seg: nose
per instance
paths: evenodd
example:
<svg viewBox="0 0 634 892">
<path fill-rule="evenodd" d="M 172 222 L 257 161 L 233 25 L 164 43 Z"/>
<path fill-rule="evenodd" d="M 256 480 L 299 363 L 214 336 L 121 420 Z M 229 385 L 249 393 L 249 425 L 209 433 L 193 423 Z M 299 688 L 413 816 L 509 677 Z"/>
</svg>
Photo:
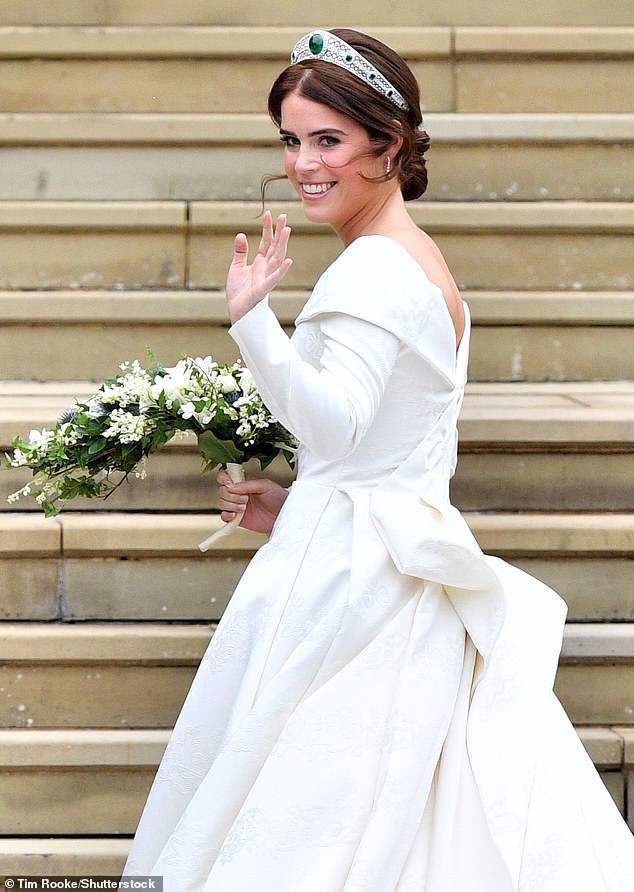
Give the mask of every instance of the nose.
<svg viewBox="0 0 634 892">
<path fill-rule="evenodd" d="M 319 151 L 317 147 L 301 145 L 295 157 L 295 168 L 297 173 L 310 172 L 319 169 L 322 163 L 319 155 Z"/>
</svg>

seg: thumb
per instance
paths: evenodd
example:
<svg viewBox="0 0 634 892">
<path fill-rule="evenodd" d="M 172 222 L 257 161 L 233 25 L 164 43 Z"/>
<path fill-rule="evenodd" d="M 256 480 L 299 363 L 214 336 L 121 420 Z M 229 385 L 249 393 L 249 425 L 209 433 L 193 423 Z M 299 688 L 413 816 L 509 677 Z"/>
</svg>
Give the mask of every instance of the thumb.
<svg viewBox="0 0 634 892">
<path fill-rule="evenodd" d="M 248 257 L 248 243 L 247 236 L 243 233 L 238 233 L 234 240 L 234 250 L 232 264 L 238 266 L 246 266 Z"/>
</svg>

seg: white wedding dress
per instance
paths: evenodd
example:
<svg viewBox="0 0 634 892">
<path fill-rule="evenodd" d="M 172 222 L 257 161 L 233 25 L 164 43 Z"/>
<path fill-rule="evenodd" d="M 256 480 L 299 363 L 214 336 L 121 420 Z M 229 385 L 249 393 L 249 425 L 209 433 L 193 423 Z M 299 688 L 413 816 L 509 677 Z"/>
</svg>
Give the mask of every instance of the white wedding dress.
<svg viewBox="0 0 634 892">
<path fill-rule="evenodd" d="M 552 691 L 566 610 L 561 598 L 540 582 L 498 559 L 484 555 L 447 494 L 456 459 L 456 423 L 463 396 L 468 357 L 469 321 L 456 357 L 454 330 L 442 295 L 402 246 L 384 236 L 364 236 L 351 243 L 320 279 L 288 339 L 264 299 L 230 328 L 270 410 L 301 440 L 298 475 L 270 536 L 245 571 L 203 658 L 158 771 L 125 868 L 125 875 L 164 875 L 165 892 L 633 892 L 634 841 Z"/>
</svg>

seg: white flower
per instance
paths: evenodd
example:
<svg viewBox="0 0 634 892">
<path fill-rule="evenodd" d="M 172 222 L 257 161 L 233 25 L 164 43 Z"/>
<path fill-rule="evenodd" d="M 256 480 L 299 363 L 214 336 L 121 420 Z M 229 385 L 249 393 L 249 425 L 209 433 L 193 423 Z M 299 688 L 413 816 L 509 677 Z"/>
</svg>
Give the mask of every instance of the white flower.
<svg viewBox="0 0 634 892">
<path fill-rule="evenodd" d="M 192 379 L 190 366 L 185 360 L 181 360 L 176 366 L 165 370 L 166 374 L 158 378 L 150 388 L 150 393 L 157 401 L 164 392 L 167 405 L 171 407 L 174 402 L 181 402 L 185 394 L 197 393 L 199 389 L 198 384 Z"/>
<path fill-rule="evenodd" d="M 256 390 L 256 384 L 250 371 L 245 368 L 239 374 L 240 388 L 244 394 L 249 394 Z"/>
<path fill-rule="evenodd" d="M 196 414 L 196 408 L 194 404 L 190 401 L 184 403 L 179 407 L 178 412 L 184 419 L 188 419 L 192 417 Z"/>
<path fill-rule="evenodd" d="M 104 430 L 102 435 L 107 438 L 112 438 L 117 437 L 122 444 L 137 442 L 141 440 L 151 427 L 151 426 L 146 416 L 133 414 L 120 409 L 115 409 L 110 416 L 110 424 L 108 428 Z"/>
<path fill-rule="evenodd" d="M 236 391 L 237 387 L 236 382 L 233 376 L 234 375 L 227 374 L 223 375 L 218 375 L 216 381 L 217 386 L 221 389 L 222 393 L 228 394 Z"/>
<path fill-rule="evenodd" d="M 213 412 L 208 409 L 196 414 L 197 419 L 201 425 L 205 426 L 209 424 L 213 418 Z"/>
<path fill-rule="evenodd" d="M 204 357 L 206 358 L 196 357 L 191 363 L 204 374 L 210 376 L 214 369 L 218 367 L 218 363 L 214 362 L 211 356 Z"/>
<path fill-rule="evenodd" d="M 11 461 L 11 467 L 18 467 L 23 466 L 28 464 L 28 458 L 19 448 L 15 448 L 13 454 Z"/>
</svg>

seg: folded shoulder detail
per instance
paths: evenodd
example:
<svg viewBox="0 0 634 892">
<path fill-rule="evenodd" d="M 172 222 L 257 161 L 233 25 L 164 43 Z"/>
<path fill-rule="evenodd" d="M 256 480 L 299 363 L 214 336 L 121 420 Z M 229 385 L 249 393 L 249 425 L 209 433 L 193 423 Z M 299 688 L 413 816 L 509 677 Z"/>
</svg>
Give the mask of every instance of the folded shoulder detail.
<svg viewBox="0 0 634 892">
<path fill-rule="evenodd" d="M 361 236 L 349 244 L 320 277 L 311 295 L 296 320 L 297 325 L 326 313 L 345 313 L 372 323 L 393 333 L 407 346 L 433 364 L 450 382 L 454 382 L 456 373 L 455 332 L 441 289 L 429 280 L 420 266 L 401 244 L 391 238 L 379 235 Z"/>
</svg>

